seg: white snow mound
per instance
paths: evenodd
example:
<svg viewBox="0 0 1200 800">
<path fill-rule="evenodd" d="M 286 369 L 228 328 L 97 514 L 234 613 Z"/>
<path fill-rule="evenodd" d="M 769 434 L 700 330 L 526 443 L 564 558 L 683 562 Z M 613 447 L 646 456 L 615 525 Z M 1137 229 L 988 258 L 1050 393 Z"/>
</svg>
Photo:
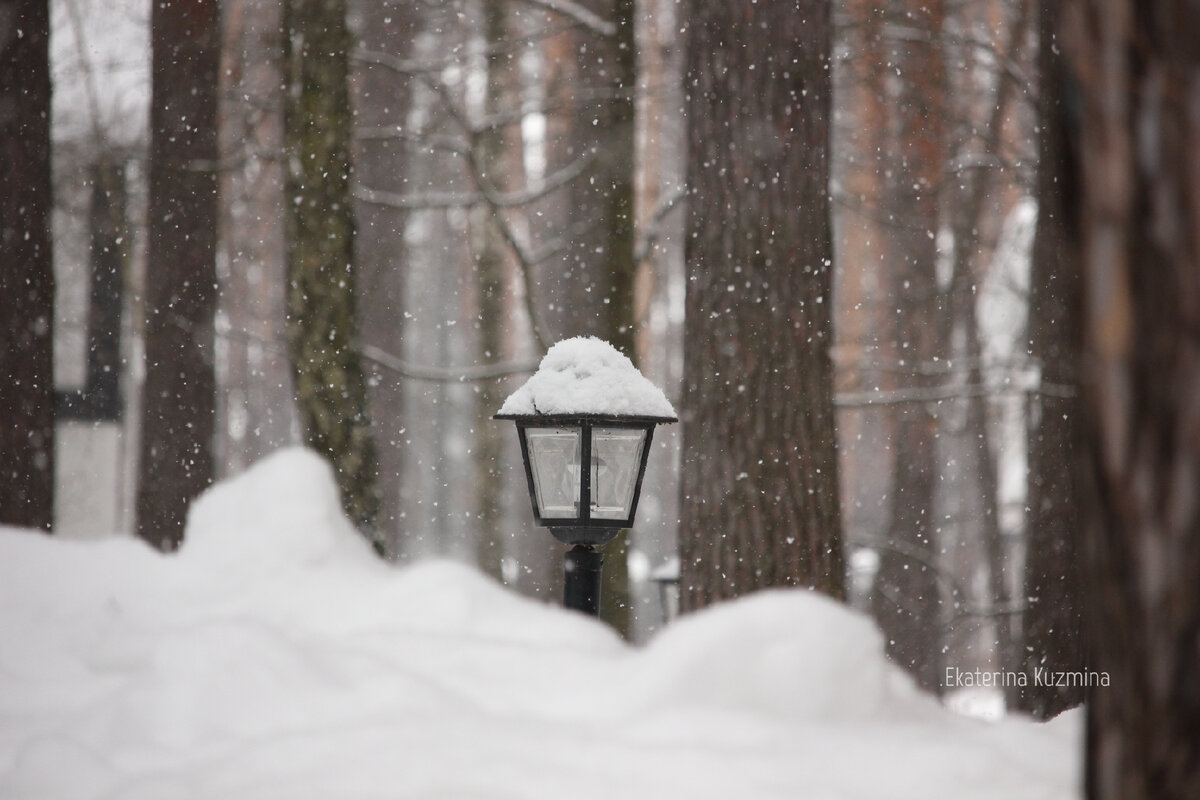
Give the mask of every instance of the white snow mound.
<svg viewBox="0 0 1200 800">
<path fill-rule="evenodd" d="M 543 358 L 536 373 L 508 397 L 499 411 L 500 415 L 609 414 L 654 417 L 670 420 L 676 419 L 675 411 L 662 390 L 645 378 L 629 359 L 610 344 L 595 337 L 587 336 L 562 340 L 553 345 Z"/>
<path fill-rule="evenodd" d="M 235 480 L 217 484 L 200 496 L 191 506 L 181 555 L 190 561 L 207 562 L 210 568 L 241 572 L 276 569 L 283 564 L 316 564 L 343 555 L 375 560 L 366 541 L 343 515 L 332 467 L 311 449 L 284 448 L 262 459 Z"/>
<path fill-rule="evenodd" d="M 440 561 L 399 568 L 376 560 L 340 514 L 331 473 L 312 452 L 286 449 L 204 495 L 191 514 L 187 544 L 175 555 L 160 555 L 129 536 L 89 541 L 55 539 L 32 531 L 0 528 L 0 798 L 7 800 L 210 800 L 340 800 L 344 798 L 613 798 L 914 798 L 1061 800 L 1078 796 L 1080 717 L 1075 711 L 1046 726 L 1015 719 L 989 724 L 956 716 L 921 694 L 883 657 L 881 640 L 869 619 L 808 591 L 769 591 L 688 616 L 669 627 L 645 648 L 631 648 L 603 624 L 548 603 L 521 598 L 467 566 Z"/>
</svg>

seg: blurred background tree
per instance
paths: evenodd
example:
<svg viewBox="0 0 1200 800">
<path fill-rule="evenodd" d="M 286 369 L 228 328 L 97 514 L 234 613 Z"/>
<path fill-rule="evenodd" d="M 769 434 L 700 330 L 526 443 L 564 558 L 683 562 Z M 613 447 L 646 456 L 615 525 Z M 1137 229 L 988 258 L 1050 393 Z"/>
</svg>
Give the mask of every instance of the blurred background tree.
<svg viewBox="0 0 1200 800">
<path fill-rule="evenodd" d="M 102 422 L 58 417 L 58 527 L 72 536 L 104 524 L 132 531 L 137 442 L 160 450 L 167 432 L 142 427 L 141 397 L 158 404 L 152 369 L 197 370 L 198 398 L 212 368 L 214 399 L 194 409 L 193 448 L 209 451 L 214 477 L 235 473 L 272 449 L 302 442 L 326 419 L 348 509 L 392 562 L 439 555 L 477 564 L 523 594 L 558 599 L 562 554 L 532 525 L 515 440 L 489 418 L 557 337 L 594 332 L 623 348 L 691 421 L 657 436 L 638 522 L 624 557 L 610 558 L 608 620 L 637 640 L 665 623 L 682 570 L 692 608 L 769 583 L 815 583 L 878 617 L 893 657 L 935 693 L 945 689 L 938 669 L 1029 669 L 1038 653 L 1076 663 L 1063 627 L 1083 618 L 1069 588 L 1072 500 L 1063 487 L 1071 457 L 1070 270 L 1051 244 L 1059 155 L 1049 155 L 1056 87 L 1042 62 L 1050 56 L 1031 0 L 876 5 L 858 1 L 772 9 L 769 25 L 818 42 L 802 52 L 753 28 L 691 40 L 737 10 L 656 0 L 468 0 L 321 4 L 244 0 L 223 2 L 218 141 L 184 178 L 217 172 L 221 194 L 211 218 L 205 189 L 187 201 L 185 228 L 210 218 L 215 250 L 199 232 L 188 256 L 214 251 L 216 295 L 171 331 L 134 326 L 191 279 L 171 277 L 147 193 L 146 124 L 151 98 L 149 30 L 134 1 L 55 0 L 55 119 L 55 368 L 61 397 L 79 397 L 111 334 L 85 334 L 106 303 L 119 305 L 119 417 Z M 1079 698 L 949 694 L 945 699 L 994 715 L 1006 702 L 1048 717 Z M 117 265 L 96 258 L 89 231 L 123 204 L 127 221 Z M 319 56 L 332 68 L 326 83 L 296 77 Z M 165 350 L 151 339 L 187 329 L 191 338 Z M 823 157 L 805 123 L 830 127 Z M 289 355 L 289 318 L 308 349 Z M 101 178 L 101 150 L 124 176 Z M 116 42 L 127 57 L 85 58 Z M 76 94 L 92 74 L 95 103 Z M 143 396 L 142 347 L 151 357 Z M 724 53 L 737 34 L 748 49 Z M 175 504 L 189 492 L 154 495 Z"/>
<path fill-rule="evenodd" d="M 183 541 L 188 506 L 214 479 L 213 446 L 216 400 L 214 321 L 217 299 L 216 259 L 218 207 L 217 87 L 220 56 L 220 12 L 216 4 L 205 0 L 176 0 L 154 4 L 150 21 L 152 64 L 144 325 L 145 375 L 142 386 L 136 532 L 158 550 L 173 551 Z"/>
<path fill-rule="evenodd" d="M 345 3 L 320 0 L 287 0 L 283 11 L 285 83 L 283 125 L 284 190 L 286 214 L 285 238 L 288 269 L 288 338 L 295 390 L 305 441 L 333 465 L 345 512 L 381 553 L 387 551 L 379 530 L 378 462 L 367 409 L 366 385 L 357 342 L 355 232 L 351 184 L 352 115 L 349 80 L 349 57 L 352 41 L 347 25 Z"/>
<path fill-rule="evenodd" d="M 1068 137 L 1077 147 L 1078 169 L 1067 177 L 1068 246 L 1079 253 L 1082 278 L 1081 399 L 1085 448 L 1078 456 L 1084 490 L 1080 495 L 1082 580 L 1090 669 L 1108 674 L 1110 686 L 1089 691 L 1085 788 L 1089 798 L 1188 798 L 1200 793 L 1200 742 L 1195 735 L 1200 706 L 1195 677 L 1200 667 L 1200 595 L 1195 578 L 1200 569 L 1200 505 L 1197 501 L 1200 448 L 1200 255 L 1195 226 L 1200 207 L 1192 150 L 1200 139 L 1200 118 L 1195 105 L 1176 100 L 1200 96 L 1200 54 L 1195 45 L 1200 8 L 1168 0 L 1065 3 L 1059 28 L 1073 96 L 1067 112 Z"/>
<path fill-rule="evenodd" d="M 54 526 L 55 460 L 53 340 L 55 288 L 50 220 L 52 207 L 50 106 L 51 92 L 49 48 L 50 20 L 48 0 L 4 0 L 0 5 L 0 111 L 0 249 L 6 263 L 0 273 L 0 372 L 0 414 L 5 420 L 0 427 L 0 523 L 49 530 Z"/>
</svg>

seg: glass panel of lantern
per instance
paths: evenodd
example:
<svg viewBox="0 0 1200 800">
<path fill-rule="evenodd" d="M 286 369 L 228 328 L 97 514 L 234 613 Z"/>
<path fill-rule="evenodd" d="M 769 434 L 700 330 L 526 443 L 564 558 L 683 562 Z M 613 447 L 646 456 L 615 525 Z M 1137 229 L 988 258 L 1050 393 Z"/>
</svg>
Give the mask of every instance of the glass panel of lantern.
<svg viewBox="0 0 1200 800">
<path fill-rule="evenodd" d="M 544 519 L 570 519 L 578 517 L 581 482 L 580 470 L 582 453 L 581 442 L 581 432 L 579 428 L 527 428 L 525 434 L 539 515 Z"/>
<path fill-rule="evenodd" d="M 594 427 L 592 431 L 591 450 L 591 476 L 590 518 L 595 519 L 623 520 L 629 518 L 642 459 L 642 453 L 647 433 L 647 429 Z"/>
</svg>

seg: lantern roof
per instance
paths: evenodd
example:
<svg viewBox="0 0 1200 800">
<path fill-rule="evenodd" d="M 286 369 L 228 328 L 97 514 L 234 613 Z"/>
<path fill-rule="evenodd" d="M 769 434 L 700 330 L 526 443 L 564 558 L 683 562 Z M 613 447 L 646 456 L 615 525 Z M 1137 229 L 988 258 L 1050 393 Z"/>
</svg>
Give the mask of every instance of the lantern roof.
<svg viewBox="0 0 1200 800">
<path fill-rule="evenodd" d="M 661 422 L 677 422 L 677 414 L 661 389 L 646 379 L 628 358 L 607 342 L 592 336 L 563 339 L 552 346 L 543 358 L 536 373 L 508 397 L 497 414 L 497 418 L 552 416 L 579 416 L 630 417 Z"/>
</svg>

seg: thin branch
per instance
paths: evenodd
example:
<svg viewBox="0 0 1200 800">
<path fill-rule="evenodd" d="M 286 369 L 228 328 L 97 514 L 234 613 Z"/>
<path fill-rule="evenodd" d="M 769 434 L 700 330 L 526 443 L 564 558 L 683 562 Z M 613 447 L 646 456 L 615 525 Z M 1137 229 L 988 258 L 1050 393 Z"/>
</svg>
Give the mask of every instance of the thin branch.
<svg viewBox="0 0 1200 800">
<path fill-rule="evenodd" d="M 355 198 L 368 203 L 404 209 L 462 208 L 474 206 L 482 202 L 497 208 L 520 207 L 541 199 L 566 185 L 584 173 L 593 159 L 589 155 L 580 158 L 553 174 L 538 185 L 511 192 L 498 192 L 489 187 L 477 192 L 437 192 L 425 194 L 401 194 L 359 185 L 355 185 Z M 470 151 L 463 152 L 470 160 Z"/>
<path fill-rule="evenodd" d="M 357 127 L 354 132 L 355 138 L 365 141 L 400 141 L 465 157 L 468 151 L 467 145 L 454 137 L 448 136 L 426 136 L 406 130 L 399 125 L 379 125 Z"/>
<path fill-rule="evenodd" d="M 528 254 L 531 265 L 538 265 L 566 251 L 583 236 L 596 227 L 597 222 L 593 219 L 587 219 L 573 224 L 557 237 L 543 244 L 541 248 L 534 252 Z"/>
<path fill-rule="evenodd" d="M 359 344 L 358 349 L 363 358 L 403 377 L 416 380 L 445 383 L 483 381 L 516 374 L 528 374 L 537 370 L 538 363 L 533 361 L 527 362 L 504 362 L 474 366 L 430 367 L 410 364 L 375 346 L 367 344 Z"/>
<path fill-rule="evenodd" d="M 602 36 L 615 36 L 617 32 L 617 25 L 604 19 L 582 6 L 569 0 L 523 0 L 529 4 L 568 17 L 576 23 Z"/>
<path fill-rule="evenodd" d="M 1075 396 L 1075 387 L 1057 384 L 1043 384 L 1039 387 L 1026 388 L 1013 386 L 1003 387 L 993 387 L 982 385 L 948 386 L 925 388 L 909 388 L 863 392 L 840 392 L 835 395 L 834 403 L 836 407 L 843 408 L 895 405 L 910 403 L 926 403 L 978 397 L 994 397 L 1033 394 L 1064 398 Z"/>
<path fill-rule="evenodd" d="M 353 347 L 363 358 L 403 378 L 428 382 L 451 383 L 461 383 L 490 380 L 514 374 L 527 374 L 536 371 L 538 363 L 533 361 L 502 362 L 471 366 L 432 366 L 411 364 L 374 345 L 359 343 Z M 288 356 L 288 347 L 278 340 L 245 331 L 236 330 L 220 325 L 194 323 L 173 312 L 167 318 L 171 324 L 191 334 L 212 331 L 215 338 L 258 345 L 271 352 Z"/>
<path fill-rule="evenodd" d="M 450 67 L 461 65 L 468 56 L 454 55 L 438 60 L 414 60 L 404 59 L 387 52 L 359 49 L 350 52 L 350 59 L 355 62 L 369 66 L 379 66 L 404 76 L 417 77 L 439 73 Z M 490 45 L 480 51 L 473 51 L 472 55 L 493 56 L 519 52 L 531 44 L 546 40 L 578 25 L 569 23 L 540 29 L 523 36 L 506 38 L 503 42 Z"/>
<path fill-rule="evenodd" d="M 916 360 L 901 361 L 897 359 L 879 358 L 864 362 L 852 362 L 848 359 L 835 358 L 837 368 L 840 373 L 878 372 L 907 376 L 915 375 L 932 376 L 966 375 L 975 370 L 993 373 L 1011 374 L 1019 372 L 1037 364 L 1037 360 L 1026 358 L 995 360 L 984 358 L 957 357 L 932 361 Z"/>
<path fill-rule="evenodd" d="M 505 220 L 499 208 L 491 207 L 491 219 L 517 259 L 523 290 L 523 303 L 534 339 L 543 353 L 549 349 L 550 343 L 539 320 L 534 299 L 534 283 L 532 274 L 534 262 Z"/>
<path fill-rule="evenodd" d="M 355 184 L 353 194 L 355 199 L 371 204 L 406 210 L 464 208 L 478 204 L 482 198 L 477 193 L 445 192 L 433 192 L 425 194 L 402 194 Z"/>
<path fill-rule="evenodd" d="M 670 195 L 660 202 L 654 214 L 646 224 L 641 240 L 635 248 L 634 255 L 634 263 L 639 266 L 648 260 L 654 247 L 661 235 L 663 221 L 670 213 L 686 196 L 687 192 L 685 187 L 679 187 Z"/>
<path fill-rule="evenodd" d="M 380 66 L 398 73 L 406 75 L 419 75 L 429 73 L 435 73 L 445 68 L 446 64 L 437 64 L 430 62 L 420 62 L 401 58 L 388 52 L 356 49 L 350 53 L 351 61 L 371 66 Z"/>
</svg>

